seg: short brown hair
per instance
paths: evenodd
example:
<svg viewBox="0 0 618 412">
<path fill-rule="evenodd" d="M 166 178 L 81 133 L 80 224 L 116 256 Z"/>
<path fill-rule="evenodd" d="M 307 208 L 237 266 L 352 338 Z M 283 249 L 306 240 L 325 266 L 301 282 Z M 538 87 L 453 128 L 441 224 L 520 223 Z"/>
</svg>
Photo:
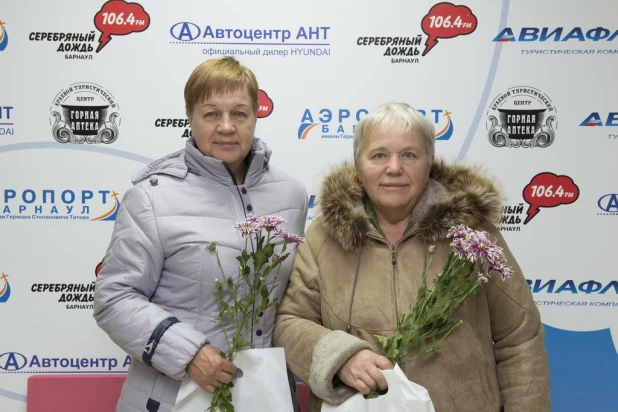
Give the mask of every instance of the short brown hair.
<svg viewBox="0 0 618 412">
<path fill-rule="evenodd" d="M 191 113 L 197 103 L 201 102 L 205 99 L 209 99 L 212 94 L 226 93 L 240 89 L 247 88 L 250 97 L 253 105 L 254 112 L 258 111 L 258 97 L 259 87 L 255 76 L 251 70 L 246 67 L 241 65 L 237 59 L 231 56 L 226 56 L 218 58 L 212 59 L 203 62 L 194 69 L 187 82 L 184 90 L 185 106 L 188 113 Z"/>
</svg>

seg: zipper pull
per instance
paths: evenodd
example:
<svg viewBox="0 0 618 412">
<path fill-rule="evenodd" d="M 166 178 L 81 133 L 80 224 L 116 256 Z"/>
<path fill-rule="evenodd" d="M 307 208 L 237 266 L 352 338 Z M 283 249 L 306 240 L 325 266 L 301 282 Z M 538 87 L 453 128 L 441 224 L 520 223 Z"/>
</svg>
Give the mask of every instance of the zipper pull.
<svg viewBox="0 0 618 412">
<path fill-rule="evenodd" d="M 396 247 L 395 245 L 391 245 L 392 251 L 392 264 L 395 265 L 396 263 Z"/>
</svg>

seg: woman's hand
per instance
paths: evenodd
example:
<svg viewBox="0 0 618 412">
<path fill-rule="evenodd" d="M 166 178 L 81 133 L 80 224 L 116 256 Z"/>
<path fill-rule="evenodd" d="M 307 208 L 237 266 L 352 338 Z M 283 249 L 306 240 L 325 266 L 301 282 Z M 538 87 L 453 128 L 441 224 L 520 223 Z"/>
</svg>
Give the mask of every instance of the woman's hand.
<svg viewBox="0 0 618 412">
<path fill-rule="evenodd" d="M 338 371 L 337 375 L 344 384 L 356 389 L 365 395 L 369 394 L 371 390 L 377 387 L 383 390 L 387 388 L 387 383 L 380 369 L 385 370 L 394 368 L 391 362 L 385 357 L 377 354 L 367 349 L 363 349 L 351 357 Z"/>
<path fill-rule="evenodd" d="M 198 385 L 207 392 L 212 393 L 223 384 L 230 383 L 232 379 L 232 375 L 236 372 L 236 365 L 221 357 L 219 348 L 209 345 L 204 345 L 197 353 L 187 367 L 187 372 Z"/>
</svg>

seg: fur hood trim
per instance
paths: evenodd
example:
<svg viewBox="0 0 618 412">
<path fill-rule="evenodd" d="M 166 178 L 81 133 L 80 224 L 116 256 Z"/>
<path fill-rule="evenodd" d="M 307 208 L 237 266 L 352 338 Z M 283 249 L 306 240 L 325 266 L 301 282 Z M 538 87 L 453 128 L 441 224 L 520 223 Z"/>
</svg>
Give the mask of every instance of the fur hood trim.
<svg viewBox="0 0 618 412">
<path fill-rule="evenodd" d="M 412 222 L 419 237 L 432 243 L 446 236 L 448 230 L 453 226 L 461 224 L 477 229 L 481 229 L 497 222 L 500 216 L 503 200 L 497 182 L 477 167 L 436 159 L 432 167 L 428 184 L 415 207 L 412 216 Z M 364 208 L 365 191 L 357 178 L 354 165 L 350 162 L 346 162 L 335 167 L 324 177 L 319 204 L 321 215 L 320 219 L 330 236 L 334 237 L 345 250 L 353 250 L 365 243 L 367 239 L 367 233 L 373 228 Z"/>
</svg>

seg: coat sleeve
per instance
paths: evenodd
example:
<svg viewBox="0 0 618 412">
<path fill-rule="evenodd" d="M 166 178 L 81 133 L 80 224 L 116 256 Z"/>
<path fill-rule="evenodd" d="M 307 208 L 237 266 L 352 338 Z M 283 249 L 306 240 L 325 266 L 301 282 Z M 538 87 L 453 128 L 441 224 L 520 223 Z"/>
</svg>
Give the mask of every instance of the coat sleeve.
<svg viewBox="0 0 618 412">
<path fill-rule="evenodd" d="M 491 236 L 497 238 L 499 244 L 504 250 L 508 265 L 513 268 L 515 274 L 503 281 L 499 273 L 493 273 L 486 289 L 494 346 L 494 354 L 497 364 L 498 377 L 504 404 L 504 412 L 550 412 L 550 394 L 548 358 L 544 342 L 544 330 L 539 313 L 528 285 L 520 268 L 501 235 L 497 230 L 492 230 Z"/>
<path fill-rule="evenodd" d="M 363 349 L 373 350 L 370 344 L 354 336 L 342 331 L 334 331 L 323 326 L 321 312 L 320 272 L 317 255 L 323 242 L 312 228 L 319 223 L 315 222 L 309 226 L 307 233 L 307 243 L 298 248 L 289 284 L 276 318 L 273 345 L 284 348 L 286 358 L 289 368 L 299 379 L 308 384 L 315 395 L 324 400 L 339 405 L 357 392 L 353 389 L 340 383 L 335 377 L 337 372 L 351 356 Z"/>
<path fill-rule="evenodd" d="M 94 296 L 94 317 L 97 323 L 119 347 L 132 356 L 133 361 L 142 361 L 142 357 L 154 334 L 158 341 L 155 345 L 150 345 L 149 351 L 155 350 L 150 361 L 154 367 L 168 376 L 180 380 L 187 376 L 186 367 L 198 351 L 207 341 L 206 336 L 184 323 L 175 323 L 161 334 L 163 325 L 170 324 L 169 319 L 174 317 L 168 311 L 150 301 L 159 283 L 165 258 L 157 230 L 152 204 L 144 189 L 138 186 L 132 186 L 124 197 L 114 228 L 111 241 L 103 261 L 103 266 L 96 280 Z"/>
</svg>

